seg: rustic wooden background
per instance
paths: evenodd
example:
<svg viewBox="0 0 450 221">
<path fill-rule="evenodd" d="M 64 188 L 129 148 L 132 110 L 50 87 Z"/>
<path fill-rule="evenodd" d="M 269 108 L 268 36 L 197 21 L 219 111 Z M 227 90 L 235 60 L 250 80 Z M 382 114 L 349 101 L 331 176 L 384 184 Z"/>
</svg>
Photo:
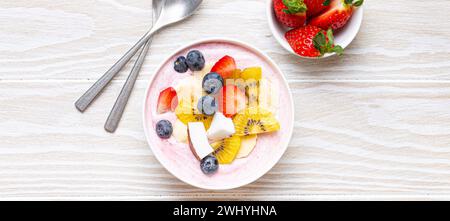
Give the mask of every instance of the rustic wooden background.
<svg viewBox="0 0 450 221">
<path fill-rule="evenodd" d="M 343 57 L 318 61 L 300 60 L 284 51 L 273 38 L 267 25 L 264 0 L 206 0 L 194 17 L 160 33 L 155 39 L 119 129 L 114 135 L 104 132 L 103 125 L 125 79 L 130 67 L 117 78 L 98 101 L 84 115 L 75 110 L 73 103 L 85 90 L 145 33 L 151 21 L 151 0 L 79 0 L 75 1 L 33 0 L 1 0 L 0 5 L 0 199 L 115 199 L 172 200 L 185 199 L 262 200 L 423 199 L 450 199 L 450 13 L 450 1 L 399 0 L 390 2 L 366 0 L 364 22 L 360 33 Z M 167 172 L 154 157 L 145 140 L 142 127 L 141 108 L 145 87 L 157 65 L 181 44 L 206 37 L 228 37 L 248 42 L 268 53 L 281 67 L 288 79 L 295 99 L 296 115 L 294 135 L 288 150 L 280 162 L 266 175 L 253 184 L 232 191 L 214 192 L 197 189 L 184 184 Z"/>
</svg>

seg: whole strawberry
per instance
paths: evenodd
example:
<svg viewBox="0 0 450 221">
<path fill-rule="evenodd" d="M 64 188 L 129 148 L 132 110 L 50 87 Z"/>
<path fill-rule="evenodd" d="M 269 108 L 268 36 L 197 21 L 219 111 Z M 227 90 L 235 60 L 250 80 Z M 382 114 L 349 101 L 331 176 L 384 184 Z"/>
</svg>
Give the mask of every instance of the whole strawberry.
<svg viewBox="0 0 450 221">
<path fill-rule="evenodd" d="M 330 0 L 304 0 L 304 2 L 306 5 L 308 10 L 307 11 L 307 17 L 309 18 L 314 16 L 329 8 L 330 2 Z"/>
<path fill-rule="evenodd" d="M 296 28 L 304 26 L 307 18 L 306 15 L 307 7 L 303 0 L 274 0 L 273 3 L 275 14 L 279 22 L 284 25 L 291 28 Z"/>
<path fill-rule="evenodd" d="M 342 28 L 348 21 L 352 15 L 355 7 L 358 7 L 362 5 L 364 0 L 331 0 L 330 8 L 320 15 L 310 20 L 310 24 L 321 28 L 325 30 L 331 28 L 335 30 Z"/>
<path fill-rule="evenodd" d="M 340 55 L 344 52 L 342 46 L 334 45 L 334 38 L 332 29 L 328 29 L 328 31 L 323 31 L 325 30 L 315 26 L 309 25 L 304 27 L 299 28 L 288 31 L 285 35 L 285 37 L 292 48 L 296 53 L 302 56 L 307 57 L 320 57 L 327 53 L 335 53 Z"/>
</svg>

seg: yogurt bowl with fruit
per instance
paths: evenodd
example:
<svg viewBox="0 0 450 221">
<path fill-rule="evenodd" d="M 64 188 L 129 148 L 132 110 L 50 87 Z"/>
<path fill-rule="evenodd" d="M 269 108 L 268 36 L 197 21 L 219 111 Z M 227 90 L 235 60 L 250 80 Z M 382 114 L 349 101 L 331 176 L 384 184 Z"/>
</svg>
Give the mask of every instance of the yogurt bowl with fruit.
<svg viewBox="0 0 450 221">
<path fill-rule="evenodd" d="M 279 160 L 287 148 L 292 134 L 294 117 L 293 102 L 289 87 L 286 80 L 278 67 L 270 58 L 260 51 L 244 43 L 228 39 L 208 39 L 189 44 L 178 50 L 161 64 L 153 76 L 145 94 L 143 113 L 143 121 L 146 138 L 155 156 L 168 171 L 181 180 L 191 185 L 205 189 L 219 190 L 236 188 L 253 182 L 269 171 Z"/>
</svg>

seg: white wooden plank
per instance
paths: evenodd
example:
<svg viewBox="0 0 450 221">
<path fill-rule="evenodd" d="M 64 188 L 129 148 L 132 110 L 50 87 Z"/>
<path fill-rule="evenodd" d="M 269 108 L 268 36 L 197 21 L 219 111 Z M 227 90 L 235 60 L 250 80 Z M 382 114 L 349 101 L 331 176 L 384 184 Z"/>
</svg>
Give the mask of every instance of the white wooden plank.
<svg viewBox="0 0 450 221">
<path fill-rule="evenodd" d="M 282 49 L 271 35 L 267 24 L 265 10 L 265 0 L 209 0 L 204 2 L 200 10 L 189 20 L 164 30 L 156 37 L 140 79 L 148 79 L 161 61 L 182 44 L 208 37 L 228 37 L 248 42 L 268 53 L 281 67 L 290 80 L 309 79 L 354 79 L 377 80 L 383 79 L 402 80 L 406 79 L 431 80 L 448 80 L 450 76 L 447 70 L 450 66 L 450 33 L 446 27 L 450 27 L 449 0 L 437 0 L 430 3 L 418 0 L 401 0 L 387 4 L 382 1 L 366 1 L 364 22 L 360 33 L 343 58 L 333 58 L 319 61 L 299 60 Z M 96 79 L 103 73 L 144 34 L 150 23 L 150 2 L 145 0 L 96 0 L 64 1 L 56 3 L 50 0 L 20 1 L 4 0 L 0 5 L 0 79 Z M 119 78 L 124 80 L 126 75 L 122 74 Z"/>
<path fill-rule="evenodd" d="M 122 82 L 115 82 L 86 114 L 80 114 L 73 108 L 73 101 L 78 95 L 78 89 L 93 83 L 88 81 L 43 81 L 29 82 L 25 91 L 22 81 L 1 81 L 0 89 L 0 198 L 33 198 L 63 199 L 67 198 L 132 199 L 302 199 L 368 199 L 373 196 L 379 199 L 450 199 L 450 193 L 450 141 L 448 137 L 450 133 L 450 111 L 450 83 L 373 83 L 343 82 L 339 83 L 301 82 L 291 83 L 297 110 L 294 137 L 287 152 L 278 165 L 265 176 L 251 185 L 231 191 L 213 192 L 196 189 L 182 183 L 165 171 L 153 156 L 145 141 L 141 124 L 141 101 L 147 81 L 139 81 L 119 129 L 114 136 L 103 131 L 102 126 L 114 99 Z"/>
</svg>

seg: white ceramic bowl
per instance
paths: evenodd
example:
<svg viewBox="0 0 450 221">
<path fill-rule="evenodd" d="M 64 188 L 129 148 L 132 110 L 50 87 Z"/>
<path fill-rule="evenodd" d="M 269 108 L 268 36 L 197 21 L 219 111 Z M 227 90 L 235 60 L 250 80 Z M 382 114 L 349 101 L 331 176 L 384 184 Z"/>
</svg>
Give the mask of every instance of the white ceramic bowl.
<svg viewBox="0 0 450 221">
<path fill-rule="evenodd" d="M 269 171 L 279 160 L 286 150 L 293 132 L 294 114 L 293 98 L 286 79 L 278 66 L 263 52 L 245 43 L 229 39 L 218 38 L 197 41 L 186 45 L 173 52 L 170 56 L 163 61 L 151 79 L 144 97 L 143 118 L 143 124 L 147 141 L 154 155 L 165 168 L 176 177 L 188 184 L 204 189 L 217 190 L 222 190 L 240 187 L 255 181 Z M 239 67 L 250 67 L 247 65 L 255 65 L 263 68 L 265 78 L 277 83 L 280 90 L 280 100 L 283 110 L 276 113 L 281 126 L 280 131 L 258 137 L 258 144 L 248 158 L 237 160 L 230 165 L 221 165 L 218 172 L 212 176 L 205 176 L 200 169 L 200 162 L 194 157 L 187 144 L 178 143 L 172 138 L 168 140 L 162 140 L 157 137 L 154 128 L 156 122 L 162 119 L 175 120 L 174 114 L 160 115 L 156 114 L 157 98 L 160 91 L 172 85 L 171 79 L 182 79 L 191 73 L 180 74 L 173 71 L 173 62 L 179 55 L 186 55 L 188 51 L 195 49 L 201 50 L 204 54 L 207 63 L 214 62 L 226 54 L 234 55 Z"/>
<path fill-rule="evenodd" d="M 363 17 L 363 5 L 357 9 L 353 14 L 346 26 L 339 30 L 335 32 L 335 41 L 336 45 L 339 45 L 345 49 L 356 37 L 360 29 L 362 23 Z M 290 29 L 286 27 L 279 23 L 275 15 L 273 8 L 273 0 L 267 0 L 267 14 L 269 26 L 273 35 L 280 45 L 288 51 L 297 56 L 302 58 L 317 59 L 319 58 L 315 58 L 301 56 L 295 53 L 285 38 L 285 33 Z M 335 55 L 335 53 L 329 53 L 320 58 L 324 58 L 329 57 Z"/>
</svg>

